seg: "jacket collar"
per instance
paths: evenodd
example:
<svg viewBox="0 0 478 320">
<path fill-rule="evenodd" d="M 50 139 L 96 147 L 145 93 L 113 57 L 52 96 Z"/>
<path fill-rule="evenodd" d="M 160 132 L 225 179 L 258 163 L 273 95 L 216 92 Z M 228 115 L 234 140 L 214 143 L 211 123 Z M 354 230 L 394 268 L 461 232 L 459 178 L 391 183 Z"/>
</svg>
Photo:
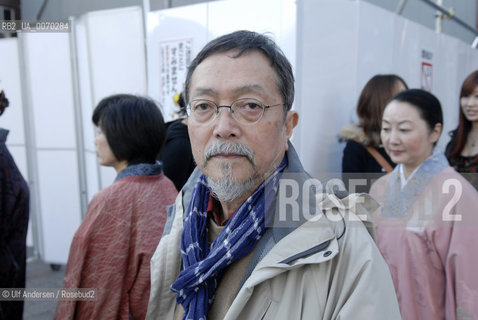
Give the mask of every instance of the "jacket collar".
<svg viewBox="0 0 478 320">
<path fill-rule="evenodd" d="M 121 179 L 126 177 L 137 176 L 148 176 L 157 175 L 161 174 L 162 170 L 162 164 L 158 162 L 154 164 L 152 164 L 144 163 L 132 165 L 130 165 L 119 173 L 116 178 L 115 181 L 117 181 Z"/>
<path fill-rule="evenodd" d="M 353 140 L 365 146 L 371 145 L 374 146 L 380 146 L 380 137 L 379 133 L 374 133 L 370 139 L 364 132 L 362 127 L 356 124 L 350 124 L 341 128 L 338 136 L 340 142 L 349 140 Z"/>
</svg>

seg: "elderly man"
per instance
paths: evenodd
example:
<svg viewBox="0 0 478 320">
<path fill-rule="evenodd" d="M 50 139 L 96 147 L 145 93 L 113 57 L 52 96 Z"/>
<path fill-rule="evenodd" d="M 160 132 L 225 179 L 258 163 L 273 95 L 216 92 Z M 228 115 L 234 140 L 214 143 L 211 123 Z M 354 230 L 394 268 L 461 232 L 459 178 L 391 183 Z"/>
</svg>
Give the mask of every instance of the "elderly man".
<svg viewBox="0 0 478 320">
<path fill-rule="evenodd" d="M 294 201 L 284 189 L 293 181 L 302 187 L 309 177 L 304 171 L 289 139 L 298 121 L 298 113 L 291 110 L 294 94 L 294 80 L 290 63 L 272 40 L 255 32 L 239 31 L 218 38 L 207 44 L 190 65 L 185 85 L 185 94 L 189 114 L 188 127 L 193 154 L 198 167 L 183 188 L 168 216 L 163 236 L 151 261 L 152 285 L 147 319 L 160 319 L 400 319 L 396 298 L 388 269 L 366 228 L 348 208 L 352 208 L 350 198 L 340 200 L 332 194 L 319 194 L 316 201 Z M 321 211 L 310 207 L 318 202 L 323 210 L 340 214 L 341 219 L 326 219 Z"/>
</svg>

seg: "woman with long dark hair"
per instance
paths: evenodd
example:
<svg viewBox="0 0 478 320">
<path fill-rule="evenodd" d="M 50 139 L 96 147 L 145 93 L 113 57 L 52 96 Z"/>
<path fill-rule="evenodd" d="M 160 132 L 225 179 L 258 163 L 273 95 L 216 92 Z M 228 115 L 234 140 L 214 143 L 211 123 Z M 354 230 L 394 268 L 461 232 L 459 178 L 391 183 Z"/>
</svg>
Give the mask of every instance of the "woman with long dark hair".
<svg viewBox="0 0 478 320">
<path fill-rule="evenodd" d="M 451 132 L 451 139 L 446 148 L 446 155 L 449 161 L 450 165 L 454 167 L 457 172 L 465 173 L 465 176 L 474 186 L 478 191 L 478 70 L 470 74 L 464 81 L 461 88 L 459 104 L 459 123 L 457 128 Z"/>
</svg>

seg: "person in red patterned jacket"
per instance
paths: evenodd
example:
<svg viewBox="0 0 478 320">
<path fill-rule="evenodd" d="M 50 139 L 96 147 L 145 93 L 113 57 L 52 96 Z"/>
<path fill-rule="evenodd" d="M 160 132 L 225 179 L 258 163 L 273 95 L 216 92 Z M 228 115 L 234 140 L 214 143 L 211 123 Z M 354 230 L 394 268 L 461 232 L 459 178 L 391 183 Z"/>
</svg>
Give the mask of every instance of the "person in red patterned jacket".
<svg viewBox="0 0 478 320">
<path fill-rule="evenodd" d="M 108 97 L 102 100 L 94 111 L 92 119 L 98 130 L 95 143 L 100 165 L 113 167 L 118 174 L 114 183 L 94 196 L 88 207 L 87 213 L 72 241 L 64 282 L 64 288 L 88 288 L 97 289 L 93 300 L 60 300 L 56 309 L 55 319 L 145 319 L 150 287 L 150 259 L 161 237 L 166 219 L 166 206 L 173 203 L 177 194 L 174 184 L 163 174 L 161 165 L 156 162 L 156 156 L 165 142 L 166 130 L 161 112 L 152 100 L 146 98 L 123 94 Z"/>
</svg>

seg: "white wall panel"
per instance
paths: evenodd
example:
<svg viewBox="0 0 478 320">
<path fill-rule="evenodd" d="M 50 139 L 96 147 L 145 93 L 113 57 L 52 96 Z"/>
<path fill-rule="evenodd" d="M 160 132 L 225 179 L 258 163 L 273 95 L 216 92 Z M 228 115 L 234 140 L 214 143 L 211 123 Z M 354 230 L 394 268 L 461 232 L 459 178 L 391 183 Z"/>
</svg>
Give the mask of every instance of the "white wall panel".
<svg viewBox="0 0 478 320">
<path fill-rule="evenodd" d="M 88 59 L 88 49 L 87 34 L 84 17 L 76 20 L 75 27 L 76 53 L 78 64 L 78 72 L 80 92 L 82 122 L 84 127 L 83 133 L 85 149 L 90 151 L 94 151 L 94 129 L 92 125 L 92 113 L 94 109 L 94 99 L 92 95 L 92 89 L 90 67 Z"/>
<path fill-rule="evenodd" d="M 394 52 L 392 58 L 394 70 L 401 71 L 399 74 L 404 78 L 410 88 L 420 88 L 421 84 L 421 78 L 422 74 L 421 67 L 422 62 L 432 63 L 434 69 L 436 66 L 435 58 L 437 51 L 437 45 L 436 34 L 431 30 L 425 28 L 413 22 L 397 17 L 396 20 L 393 37 L 394 43 Z M 423 49 L 432 54 L 431 59 L 422 59 L 422 53 Z M 362 3 L 362 5 L 367 5 L 376 11 L 381 9 L 372 6 L 366 3 Z M 382 37 L 391 36 L 384 34 Z M 381 59 L 376 62 L 382 63 Z"/>
<path fill-rule="evenodd" d="M 91 88 L 94 104 L 98 103 L 103 97 L 116 93 L 146 94 L 146 70 L 144 33 L 142 11 L 140 6 L 87 13 L 84 17 L 87 32 L 89 69 L 91 76 Z"/>
<path fill-rule="evenodd" d="M 78 226 L 81 215 L 76 142 L 76 128 L 74 118 L 73 79 L 70 46 L 70 33 L 24 34 L 23 43 L 28 93 L 28 114 L 31 126 L 29 140 L 33 150 L 30 150 L 34 179 L 32 195 L 34 195 L 32 205 L 35 209 L 38 239 L 38 249 L 43 260 L 50 263 L 66 263 L 71 239 Z"/>
<path fill-rule="evenodd" d="M 463 43 L 457 39 L 444 35 L 437 35 L 437 49 L 435 57 L 436 65 L 433 77 L 434 85 L 433 92 L 441 102 L 444 119 L 444 127 L 439 141 L 437 145 L 437 150 L 444 152 L 446 145 L 450 139 L 448 132 L 454 129 L 458 123 L 458 108 L 459 92 L 461 88 L 462 80 L 461 78 L 467 75 L 460 75 L 457 66 L 457 61 L 459 61 L 458 49 Z M 468 46 L 467 51 L 471 51 Z"/>
<path fill-rule="evenodd" d="M 76 58 L 78 69 L 78 76 L 80 103 L 81 115 L 82 128 L 79 134 L 83 134 L 83 150 L 79 150 L 84 153 L 85 161 L 85 166 L 87 201 L 91 201 L 93 195 L 100 190 L 99 169 L 98 164 L 96 159 L 94 142 L 95 134 L 95 130 L 92 124 L 92 115 L 94 108 L 94 101 L 91 84 L 91 77 L 88 56 L 88 46 L 86 26 L 84 17 L 81 17 L 75 21 L 74 33 L 76 48 Z M 91 154 L 94 157 L 91 159 Z"/>
<path fill-rule="evenodd" d="M 209 29 L 211 32 L 211 37 L 208 41 L 220 35 L 226 34 L 234 31 L 243 29 L 256 31 L 260 33 L 265 33 L 270 32 L 277 39 L 281 39 L 278 36 L 282 19 L 282 1 L 272 0 L 255 1 L 247 0 L 229 0 L 227 1 L 218 1 L 209 3 Z M 253 4 L 255 10 L 250 10 Z M 267 15 L 263 14 L 267 11 Z"/>
<path fill-rule="evenodd" d="M 99 166 L 100 187 L 100 190 L 112 184 L 117 175 L 116 172 L 113 167 L 111 167 Z"/>
<path fill-rule="evenodd" d="M 81 218 L 79 196 L 79 185 L 78 176 L 71 173 L 76 171 L 78 166 L 76 151 L 59 151 L 40 150 L 37 155 L 39 171 L 39 186 L 41 201 L 41 229 L 43 237 L 44 252 L 42 258 L 49 263 L 54 263 L 63 264 L 67 261 L 69 249 L 72 238 L 80 223 Z"/>
<path fill-rule="evenodd" d="M 99 170 L 96 152 L 86 151 L 85 154 L 85 163 L 87 179 L 87 194 L 88 202 L 90 202 L 93 197 L 99 190 L 99 173 L 98 168 Z"/>
<path fill-rule="evenodd" d="M 370 78 L 377 74 L 391 73 L 394 68 L 392 57 L 394 53 L 394 38 L 390 36 L 393 33 L 396 22 L 396 16 L 391 12 L 383 10 L 379 11 L 370 6 L 363 6 L 359 4 L 357 9 L 358 19 L 358 30 L 356 42 L 360 53 L 357 57 L 357 76 L 358 86 L 357 95 L 359 95 L 363 87 Z M 382 59 L 377 62 L 377 52 L 379 52 Z M 373 20 L 373 23 L 368 22 Z"/>
<path fill-rule="evenodd" d="M 25 42 L 25 52 L 28 68 L 29 80 L 31 84 L 31 109 L 34 122 L 36 144 L 37 148 L 74 148 L 76 144 L 74 125 L 73 96 L 71 58 L 69 43 L 69 33 L 27 33 L 24 38 Z"/>
<path fill-rule="evenodd" d="M 296 107 L 299 112 L 298 137 L 298 149 L 305 168 L 312 174 L 338 172 L 340 167 L 341 152 L 342 146 L 338 144 L 337 139 L 338 128 L 351 121 L 350 111 L 355 104 L 354 95 L 357 89 L 357 58 L 358 54 L 357 25 L 357 3 L 344 0 L 334 0 L 320 1 L 310 0 L 299 2 L 297 22 L 301 24 L 297 52 L 297 83 L 296 88 L 297 100 Z M 337 18 L 340 11 L 340 19 Z"/>
</svg>

